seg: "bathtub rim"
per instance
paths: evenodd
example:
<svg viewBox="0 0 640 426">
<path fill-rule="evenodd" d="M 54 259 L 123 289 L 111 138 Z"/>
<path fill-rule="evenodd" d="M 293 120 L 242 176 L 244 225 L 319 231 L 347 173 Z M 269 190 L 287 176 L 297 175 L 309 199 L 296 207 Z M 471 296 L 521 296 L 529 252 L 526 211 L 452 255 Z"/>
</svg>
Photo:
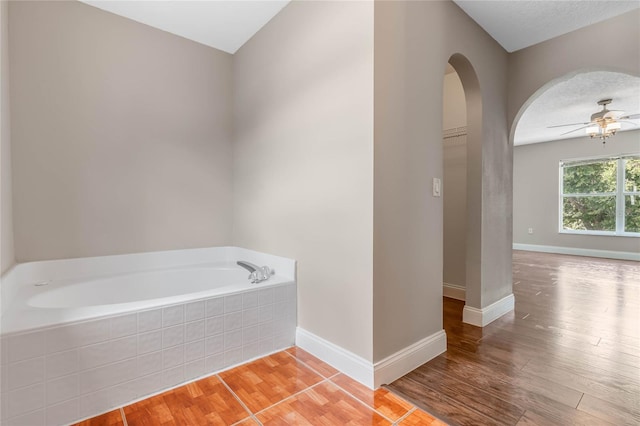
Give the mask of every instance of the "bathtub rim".
<svg viewBox="0 0 640 426">
<path fill-rule="evenodd" d="M 258 287 L 264 283 L 277 283 L 286 282 L 288 278 L 277 275 L 270 276 L 269 280 L 248 285 L 248 277 L 244 270 L 232 263 L 215 261 L 208 264 L 192 264 L 124 273 L 94 276 L 74 279 L 54 280 L 43 286 L 24 284 L 20 286 L 20 300 L 25 302 L 26 306 L 38 309 L 69 309 L 134 304 L 161 299 L 169 300 L 174 299 L 192 300 L 189 295 L 202 294 L 205 298 L 214 297 L 219 294 L 226 294 L 237 288 Z M 57 292 L 67 287 L 81 286 L 87 284 L 91 286 L 94 281 L 108 281 L 122 279 L 129 277 L 144 276 L 150 274 L 197 271 L 202 270 L 217 270 L 226 271 L 230 270 L 234 273 L 243 277 L 231 282 L 222 281 L 222 285 L 215 284 L 206 290 L 187 292 L 183 292 L 179 294 L 166 296 L 133 300 L 117 303 L 105 303 L 70 306 L 41 306 L 30 303 L 35 299 L 41 299 L 46 293 Z"/>
<path fill-rule="evenodd" d="M 0 277 L 1 305 L 2 312 L 0 336 L 7 336 L 102 318 L 124 315 L 128 313 L 154 309 L 161 306 L 168 306 L 187 303 L 251 291 L 257 288 L 267 288 L 296 282 L 297 264 L 295 260 L 233 246 L 215 247 L 151 252 L 29 262 L 16 264 Z M 207 292 L 189 293 L 182 295 L 117 304 L 92 306 L 79 308 L 50 308 L 32 307 L 27 304 L 27 300 L 17 299 L 22 286 L 48 280 L 72 280 L 93 277 L 97 275 L 112 275 L 145 272 L 151 270 L 193 266 L 204 263 L 231 262 L 242 259 L 260 265 L 268 265 L 274 269 L 276 273 L 271 279 L 257 284 L 234 285 L 237 289 L 223 293 L 217 288 Z M 70 318 L 52 322 L 49 318 L 55 317 L 54 310 L 59 313 L 66 312 L 71 314 Z M 25 327 L 14 318 L 18 315 L 29 315 Z"/>
<path fill-rule="evenodd" d="M 49 330 L 64 326 L 79 324 L 99 320 L 114 318 L 131 314 L 150 311 L 199 302 L 206 302 L 207 300 L 248 293 L 258 290 L 273 288 L 290 285 L 296 285 L 295 281 L 274 281 L 270 282 L 266 281 L 257 285 L 252 283 L 250 287 L 243 287 L 235 291 L 224 292 L 200 296 L 177 301 L 172 297 L 151 299 L 143 304 L 139 302 L 132 302 L 119 304 L 94 306 L 83 308 L 40 308 L 27 306 L 23 309 L 14 310 L 8 314 L 23 315 L 28 315 L 44 311 L 54 311 L 78 314 L 76 316 L 54 322 L 36 319 L 32 320 L 32 324 L 24 327 L 18 327 L 11 322 L 11 316 L 2 319 L 2 329 L 0 333 L 0 339 L 4 339 L 19 335 Z M 183 296 L 193 295 L 202 293 L 188 293 Z M 174 299 L 168 304 L 167 299 Z"/>
</svg>

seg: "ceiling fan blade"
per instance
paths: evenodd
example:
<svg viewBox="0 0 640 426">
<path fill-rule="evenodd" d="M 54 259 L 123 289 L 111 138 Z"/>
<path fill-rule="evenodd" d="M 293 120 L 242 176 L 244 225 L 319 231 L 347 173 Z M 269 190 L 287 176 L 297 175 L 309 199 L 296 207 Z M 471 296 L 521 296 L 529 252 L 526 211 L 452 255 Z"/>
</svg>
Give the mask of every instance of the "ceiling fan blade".
<svg viewBox="0 0 640 426">
<path fill-rule="evenodd" d="M 623 120 L 626 119 L 635 119 L 640 118 L 640 113 L 635 113 L 637 114 L 632 114 L 620 117 L 618 118 Z"/>
<path fill-rule="evenodd" d="M 639 127 L 640 125 L 637 123 L 632 122 L 623 120 L 619 120 L 618 122 L 622 123 L 626 123 L 632 125 L 634 127 Z"/>
<path fill-rule="evenodd" d="M 568 134 L 584 129 L 591 126 L 591 123 L 588 123 L 588 124 L 584 126 L 567 132 L 563 133 L 560 135 L 559 136 L 567 135 Z"/>
<path fill-rule="evenodd" d="M 548 128 L 554 128 L 570 126 L 584 125 L 588 125 L 592 123 L 573 123 L 572 124 L 568 124 L 556 125 L 546 127 Z"/>
</svg>

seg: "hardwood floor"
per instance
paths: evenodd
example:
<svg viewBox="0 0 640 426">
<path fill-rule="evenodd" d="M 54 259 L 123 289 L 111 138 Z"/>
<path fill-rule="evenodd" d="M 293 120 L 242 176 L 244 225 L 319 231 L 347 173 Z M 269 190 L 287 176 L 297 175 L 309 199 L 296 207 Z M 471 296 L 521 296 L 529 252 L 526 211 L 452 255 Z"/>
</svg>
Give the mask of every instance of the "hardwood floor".
<svg viewBox="0 0 640 426">
<path fill-rule="evenodd" d="M 640 418 L 640 262 L 612 260 L 519 251 L 513 251 L 513 273 L 515 310 L 483 328 L 462 324 L 463 302 L 444 298 L 444 324 L 448 341 L 448 351 L 392 383 L 388 388 L 452 425 L 556 425 L 563 424 L 598 425 L 639 425 Z"/>
</svg>

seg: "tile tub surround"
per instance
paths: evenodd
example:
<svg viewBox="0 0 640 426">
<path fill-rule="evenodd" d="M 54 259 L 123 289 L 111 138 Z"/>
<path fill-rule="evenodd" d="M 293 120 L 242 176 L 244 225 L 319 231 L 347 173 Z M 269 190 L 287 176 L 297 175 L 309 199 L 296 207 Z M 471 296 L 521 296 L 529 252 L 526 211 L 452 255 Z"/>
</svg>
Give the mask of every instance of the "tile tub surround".
<svg viewBox="0 0 640 426">
<path fill-rule="evenodd" d="M 199 300 L 135 312 L 3 336 L 1 409 L 2 424 L 54 425 L 65 424 L 100 413 L 152 394 L 293 345 L 296 325 L 296 287 L 293 282 L 246 292 Z"/>
<path fill-rule="evenodd" d="M 384 389 L 371 390 L 356 382 L 299 348 L 291 347 L 285 351 L 279 352 L 209 377 L 188 384 L 82 422 L 76 426 L 111 425 L 139 425 L 162 424 L 185 425 L 214 424 L 227 425 L 359 425 L 442 426 L 446 424 Z"/>
</svg>

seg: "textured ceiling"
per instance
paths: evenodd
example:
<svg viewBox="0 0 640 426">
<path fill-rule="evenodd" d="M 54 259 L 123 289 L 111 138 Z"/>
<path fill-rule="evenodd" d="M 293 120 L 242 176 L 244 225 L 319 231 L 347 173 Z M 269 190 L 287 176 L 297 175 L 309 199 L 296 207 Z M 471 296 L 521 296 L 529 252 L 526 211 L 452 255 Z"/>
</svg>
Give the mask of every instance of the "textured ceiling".
<svg viewBox="0 0 640 426">
<path fill-rule="evenodd" d="M 139 1 L 111 1 L 79 0 L 85 3 L 113 13 L 221 50 L 233 54 L 284 7 L 288 4 L 290 0 L 244 1 L 221 0 L 217 1 L 191 1 L 187 0 L 155 1 L 151 0 Z"/>
<path fill-rule="evenodd" d="M 550 0 L 510 0 L 506 1 L 472 0 L 452 0 L 460 7 L 475 21 L 509 52 L 518 50 L 575 30 L 610 18 L 640 7 L 640 1 L 612 0 L 603 1 L 593 0 L 570 1 Z"/>
<path fill-rule="evenodd" d="M 613 99 L 612 103 L 608 106 L 608 110 L 623 110 L 619 115 L 627 115 L 640 113 L 640 78 L 621 73 L 607 72 L 589 72 L 579 74 L 553 85 L 534 100 L 524 112 L 517 125 L 514 137 L 514 144 L 518 145 L 586 136 L 586 130 L 582 129 L 565 135 L 563 133 L 583 127 L 582 123 L 589 122 L 592 114 L 603 109 L 596 102 L 602 99 Z M 640 119 L 634 119 L 627 123 L 622 123 L 622 131 L 631 130 L 640 128 Z M 577 125 L 550 129 L 547 127 L 550 126 L 575 123 Z"/>
</svg>

